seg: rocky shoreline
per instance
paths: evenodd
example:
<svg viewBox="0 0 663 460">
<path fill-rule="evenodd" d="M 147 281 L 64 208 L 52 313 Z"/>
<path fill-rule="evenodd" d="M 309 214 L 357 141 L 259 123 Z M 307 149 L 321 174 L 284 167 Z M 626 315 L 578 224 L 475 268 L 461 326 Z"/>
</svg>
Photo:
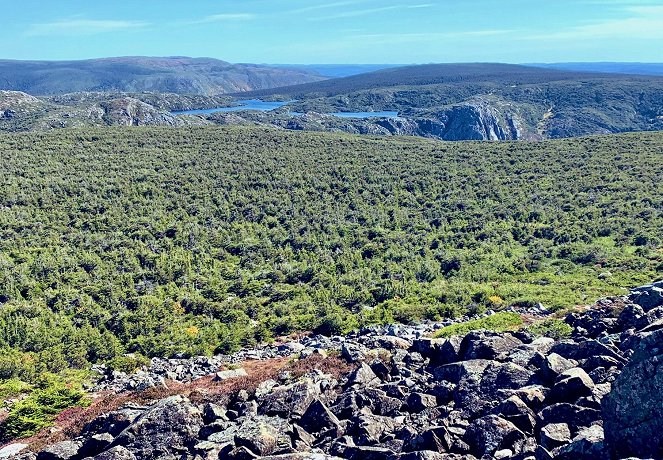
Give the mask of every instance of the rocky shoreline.
<svg viewBox="0 0 663 460">
<path fill-rule="evenodd" d="M 248 374 L 239 364 L 248 360 L 322 359 L 328 355 L 347 366 L 347 371 L 336 375 L 325 368 L 314 368 L 300 376 L 282 371 L 253 388 L 236 389 L 221 399 L 173 395 L 143 404 L 128 403 L 89 422 L 78 436 L 26 454 L 17 443 L 0 450 L 0 456 L 28 460 L 78 460 L 89 457 L 102 460 L 167 459 L 328 459 L 334 457 L 353 460 L 520 459 L 576 459 L 663 458 L 663 295 L 663 281 L 632 290 L 631 296 L 604 300 L 585 311 L 570 313 L 564 321 L 574 329 L 571 337 L 561 340 L 534 336 L 524 330 L 500 333 L 483 331 L 447 338 L 428 337 L 442 324 L 374 328 L 343 337 L 311 336 L 287 343 L 243 351 L 232 356 L 170 360 L 153 360 L 149 368 L 134 376 L 107 373 L 94 390 L 117 392 L 167 386 L 173 382 L 193 382 L 204 376 L 220 382 L 241 382 Z"/>
</svg>

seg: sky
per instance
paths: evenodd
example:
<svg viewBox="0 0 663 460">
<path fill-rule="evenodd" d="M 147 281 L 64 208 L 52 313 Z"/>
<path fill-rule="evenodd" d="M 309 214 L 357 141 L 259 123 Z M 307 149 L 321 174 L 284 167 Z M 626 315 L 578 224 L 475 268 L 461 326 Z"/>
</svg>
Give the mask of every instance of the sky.
<svg viewBox="0 0 663 460">
<path fill-rule="evenodd" d="M 51 60 L 68 60 L 130 55 L 211 57 L 233 62 L 311 64 L 332 63 L 339 64 L 461 62 L 494 62 L 527 63 L 596 61 L 663 62 L 663 0 L 357 0 L 111 0 L 106 2 L 89 0 L 4 0 L 0 10 L 3 38 L 0 42 L 0 59 Z"/>
</svg>

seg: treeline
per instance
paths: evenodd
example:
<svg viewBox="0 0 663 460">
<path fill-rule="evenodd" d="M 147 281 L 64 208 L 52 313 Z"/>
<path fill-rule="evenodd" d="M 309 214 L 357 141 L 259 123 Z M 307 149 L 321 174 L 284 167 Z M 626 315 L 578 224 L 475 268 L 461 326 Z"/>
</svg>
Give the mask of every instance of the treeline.
<svg viewBox="0 0 663 460">
<path fill-rule="evenodd" d="M 588 138 L 540 143 L 443 143 L 405 138 L 363 138 L 344 135 L 297 133 L 251 128 L 207 128 L 149 128 L 94 130 L 0 136 L 0 160 L 3 170 L 0 192 L 0 378 L 36 382 L 44 373 L 87 368 L 91 363 L 106 362 L 125 369 L 127 352 L 146 357 L 220 353 L 297 330 L 341 331 L 372 323 L 440 318 L 465 311 L 542 302 L 549 307 L 560 308 L 586 302 L 654 278 L 663 272 L 663 187 L 663 133 Z"/>
</svg>

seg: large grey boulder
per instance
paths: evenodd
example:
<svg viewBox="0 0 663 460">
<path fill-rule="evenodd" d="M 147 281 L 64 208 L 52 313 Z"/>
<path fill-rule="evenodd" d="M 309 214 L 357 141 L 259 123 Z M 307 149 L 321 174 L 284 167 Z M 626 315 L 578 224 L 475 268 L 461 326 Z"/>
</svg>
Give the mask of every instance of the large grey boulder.
<svg viewBox="0 0 663 460">
<path fill-rule="evenodd" d="M 83 443 L 79 453 L 80 457 L 92 457 L 100 453 L 106 449 L 114 441 L 114 437 L 108 433 L 103 433 L 99 434 L 96 434 L 86 439 Z"/>
<path fill-rule="evenodd" d="M 512 423 L 496 415 L 488 415 L 488 416 L 475 420 L 468 428 L 465 434 L 465 440 L 470 446 L 472 450 L 472 454 L 478 457 L 491 456 L 498 450 L 509 449 L 513 451 L 517 450 L 517 444 L 525 440 L 525 435 Z"/>
<path fill-rule="evenodd" d="M 100 434 L 107 433 L 116 436 L 133 423 L 138 417 L 144 413 L 145 409 L 144 408 L 126 407 L 115 411 L 101 415 L 93 420 L 84 427 L 83 436 L 95 434 Z"/>
<path fill-rule="evenodd" d="M 513 395 L 499 405 L 494 409 L 494 413 L 506 419 L 511 422 L 522 431 L 529 435 L 533 434 L 537 424 L 536 414 L 517 396 Z"/>
<path fill-rule="evenodd" d="M 541 429 L 540 436 L 540 442 L 541 446 L 550 451 L 571 442 L 571 432 L 567 423 L 553 423 L 545 426 Z"/>
<path fill-rule="evenodd" d="M 317 399 L 310 404 L 307 410 L 302 417 L 299 424 L 310 433 L 319 433 L 328 430 L 335 430 L 337 433 L 335 437 L 339 437 L 341 428 L 340 423 L 337 417 L 333 414 L 325 404 L 318 399 Z"/>
<path fill-rule="evenodd" d="M 368 364 L 362 362 L 358 368 L 349 375 L 347 385 L 350 386 L 355 386 L 364 387 L 375 386 L 382 382 Z"/>
<path fill-rule="evenodd" d="M 611 392 L 603 398 L 602 405 L 606 443 L 612 455 L 621 458 L 628 457 L 663 458 L 663 330 L 657 330 L 642 337 L 630 361 L 613 384 Z"/>
<path fill-rule="evenodd" d="M 602 427 L 598 425 L 594 425 L 584 429 L 579 432 L 577 436 L 573 438 L 572 442 L 554 450 L 555 455 L 555 459 L 564 460 L 592 460 L 606 458 L 607 454 L 604 443 L 604 435 Z"/>
<path fill-rule="evenodd" d="M 629 299 L 643 308 L 645 312 L 657 307 L 663 306 L 663 281 L 659 281 L 648 285 L 641 286 L 632 290 Z"/>
<path fill-rule="evenodd" d="M 446 427 L 442 426 L 436 426 L 425 430 L 411 437 L 405 445 L 403 450 L 410 451 L 423 451 L 446 452 L 451 448 L 453 440 L 451 435 Z"/>
<path fill-rule="evenodd" d="M 470 374 L 460 380 L 454 396 L 456 407 L 465 411 L 472 416 L 480 416 L 485 414 L 487 410 L 491 409 L 499 403 L 504 390 L 514 390 L 526 386 L 532 375 L 531 371 L 512 363 L 504 363 L 492 362 L 480 373 Z"/>
<path fill-rule="evenodd" d="M 290 448 L 290 439 L 286 432 L 291 431 L 279 423 L 272 420 L 258 418 L 245 421 L 239 428 L 235 434 L 235 444 L 239 447 L 245 447 L 253 453 L 259 456 L 263 456 L 273 454 Z"/>
<path fill-rule="evenodd" d="M 233 369 L 222 371 L 216 373 L 213 380 L 218 382 L 234 378 L 244 377 L 248 376 L 247 372 L 242 368 Z"/>
<path fill-rule="evenodd" d="M 558 403 L 546 407 L 540 411 L 537 415 L 542 425 L 562 423 L 568 424 L 573 434 L 583 427 L 587 427 L 598 422 L 601 418 L 601 411 L 590 408 L 582 407 L 568 403 Z"/>
<path fill-rule="evenodd" d="M 128 427 L 116 437 L 112 445 L 126 447 L 139 458 L 146 459 L 152 459 L 187 451 L 189 446 L 196 442 L 199 430 L 203 425 L 202 413 L 185 397 L 179 395 L 162 399 L 147 410 Z"/>
<path fill-rule="evenodd" d="M 480 359 L 495 360 L 502 360 L 506 358 L 511 350 L 524 344 L 512 334 L 506 333 L 497 333 L 485 331 L 475 331 L 468 334 L 463 338 L 458 355 L 464 360 Z"/>
<path fill-rule="evenodd" d="M 116 446 L 109 449 L 94 457 L 95 460 L 136 460 L 136 456 L 126 448 L 122 446 Z"/>
<path fill-rule="evenodd" d="M 571 340 L 565 340 L 558 343 L 552 347 L 551 352 L 556 353 L 567 359 L 580 360 L 588 359 L 594 356 L 608 356 L 625 363 L 626 360 L 620 350 L 613 346 L 608 344 L 602 343 L 596 340 L 591 339 L 580 342 L 575 342 Z"/>
<path fill-rule="evenodd" d="M 413 350 L 421 354 L 425 358 L 429 358 L 432 365 L 440 365 L 447 364 L 458 361 L 458 354 L 463 337 L 455 336 L 448 338 L 437 338 L 439 339 L 424 338 L 418 339 L 413 342 Z"/>
<path fill-rule="evenodd" d="M 539 374 L 545 382 L 552 382 L 563 372 L 576 366 L 577 362 L 563 357 L 556 353 L 551 353 L 545 357 L 540 364 L 540 369 Z"/>
<path fill-rule="evenodd" d="M 79 455 L 82 444 L 81 442 L 68 440 L 57 443 L 47 447 L 37 455 L 37 460 L 65 460 L 76 459 Z"/>
<path fill-rule="evenodd" d="M 287 385 L 276 387 L 269 393 L 258 398 L 258 411 L 261 415 L 278 416 L 285 418 L 293 416 L 300 417 L 304 414 L 310 404 L 317 398 L 321 396 L 320 384 L 314 382 L 310 379 L 304 379 L 304 380 Z"/>
<path fill-rule="evenodd" d="M 10 444 L 0 448 L 0 459 L 4 459 L 16 456 L 22 451 L 24 451 L 28 446 L 27 444 L 19 443 L 13 443 L 15 444 Z"/>
<path fill-rule="evenodd" d="M 417 392 L 413 392 L 408 396 L 407 401 L 407 407 L 409 411 L 417 413 L 437 406 L 437 399 L 435 396 L 427 394 Z"/>
<path fill-rule="evenodd" d="M 592 391 L 595 385 L 591 378 L 583 369 L 575 367 L 562 372 L 558 377 L 548 396 L 547 401 L 551 403 L 566 402 L 572 403 L 576 402 L 579 398 L 592 395 Z"/>
<path fill-rule="evenodd" d="M 482 359 L 478 359 L 474 360 L 469 360 L 440 366 L 433 369 L 432 372 L 435 378 L 440 381 L 444 380 L 452 383 L 457 384 L 463 379 L 473 375 L 481 375 L 484 371 L 493 361 Z"/>
</svg>

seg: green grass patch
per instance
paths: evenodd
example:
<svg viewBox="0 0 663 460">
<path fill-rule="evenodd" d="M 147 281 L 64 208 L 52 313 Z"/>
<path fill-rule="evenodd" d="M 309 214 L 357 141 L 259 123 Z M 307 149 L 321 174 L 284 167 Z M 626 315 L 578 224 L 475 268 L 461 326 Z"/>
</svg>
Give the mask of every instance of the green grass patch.
<svg viewBox="0 0 663 460">
<path fill-rule="evenodd" d="M 10 398 L 16 397 L 31 391 L 33 386 L 16 378 L 12 378 L 4 381 L 0 381 L 0 399 L 4 400 Z"/>
<path fill-rule="evenodd" d="M 479 330 L 488 330 L 498 332 L 508 331 L 517 329 L 523 324 L 523 320 L 519 314 L 512 312 L 500 312 L 493 315 L 483 318 L 473 320 L 448 326 L 437 331 L 434 335 L 435 338 L 450 337 L 460 335 L 464 335 L 472 331 Z"/>
<path fill-rule="evenodd" d="M 559 319 L 547 319 L 527 327 L 526 330 L 535 335 L 541 337 L 549 337 L 555 339 L 561 339 L 569 337 L 573 330 L 571 326 Z"/>
</svg>

